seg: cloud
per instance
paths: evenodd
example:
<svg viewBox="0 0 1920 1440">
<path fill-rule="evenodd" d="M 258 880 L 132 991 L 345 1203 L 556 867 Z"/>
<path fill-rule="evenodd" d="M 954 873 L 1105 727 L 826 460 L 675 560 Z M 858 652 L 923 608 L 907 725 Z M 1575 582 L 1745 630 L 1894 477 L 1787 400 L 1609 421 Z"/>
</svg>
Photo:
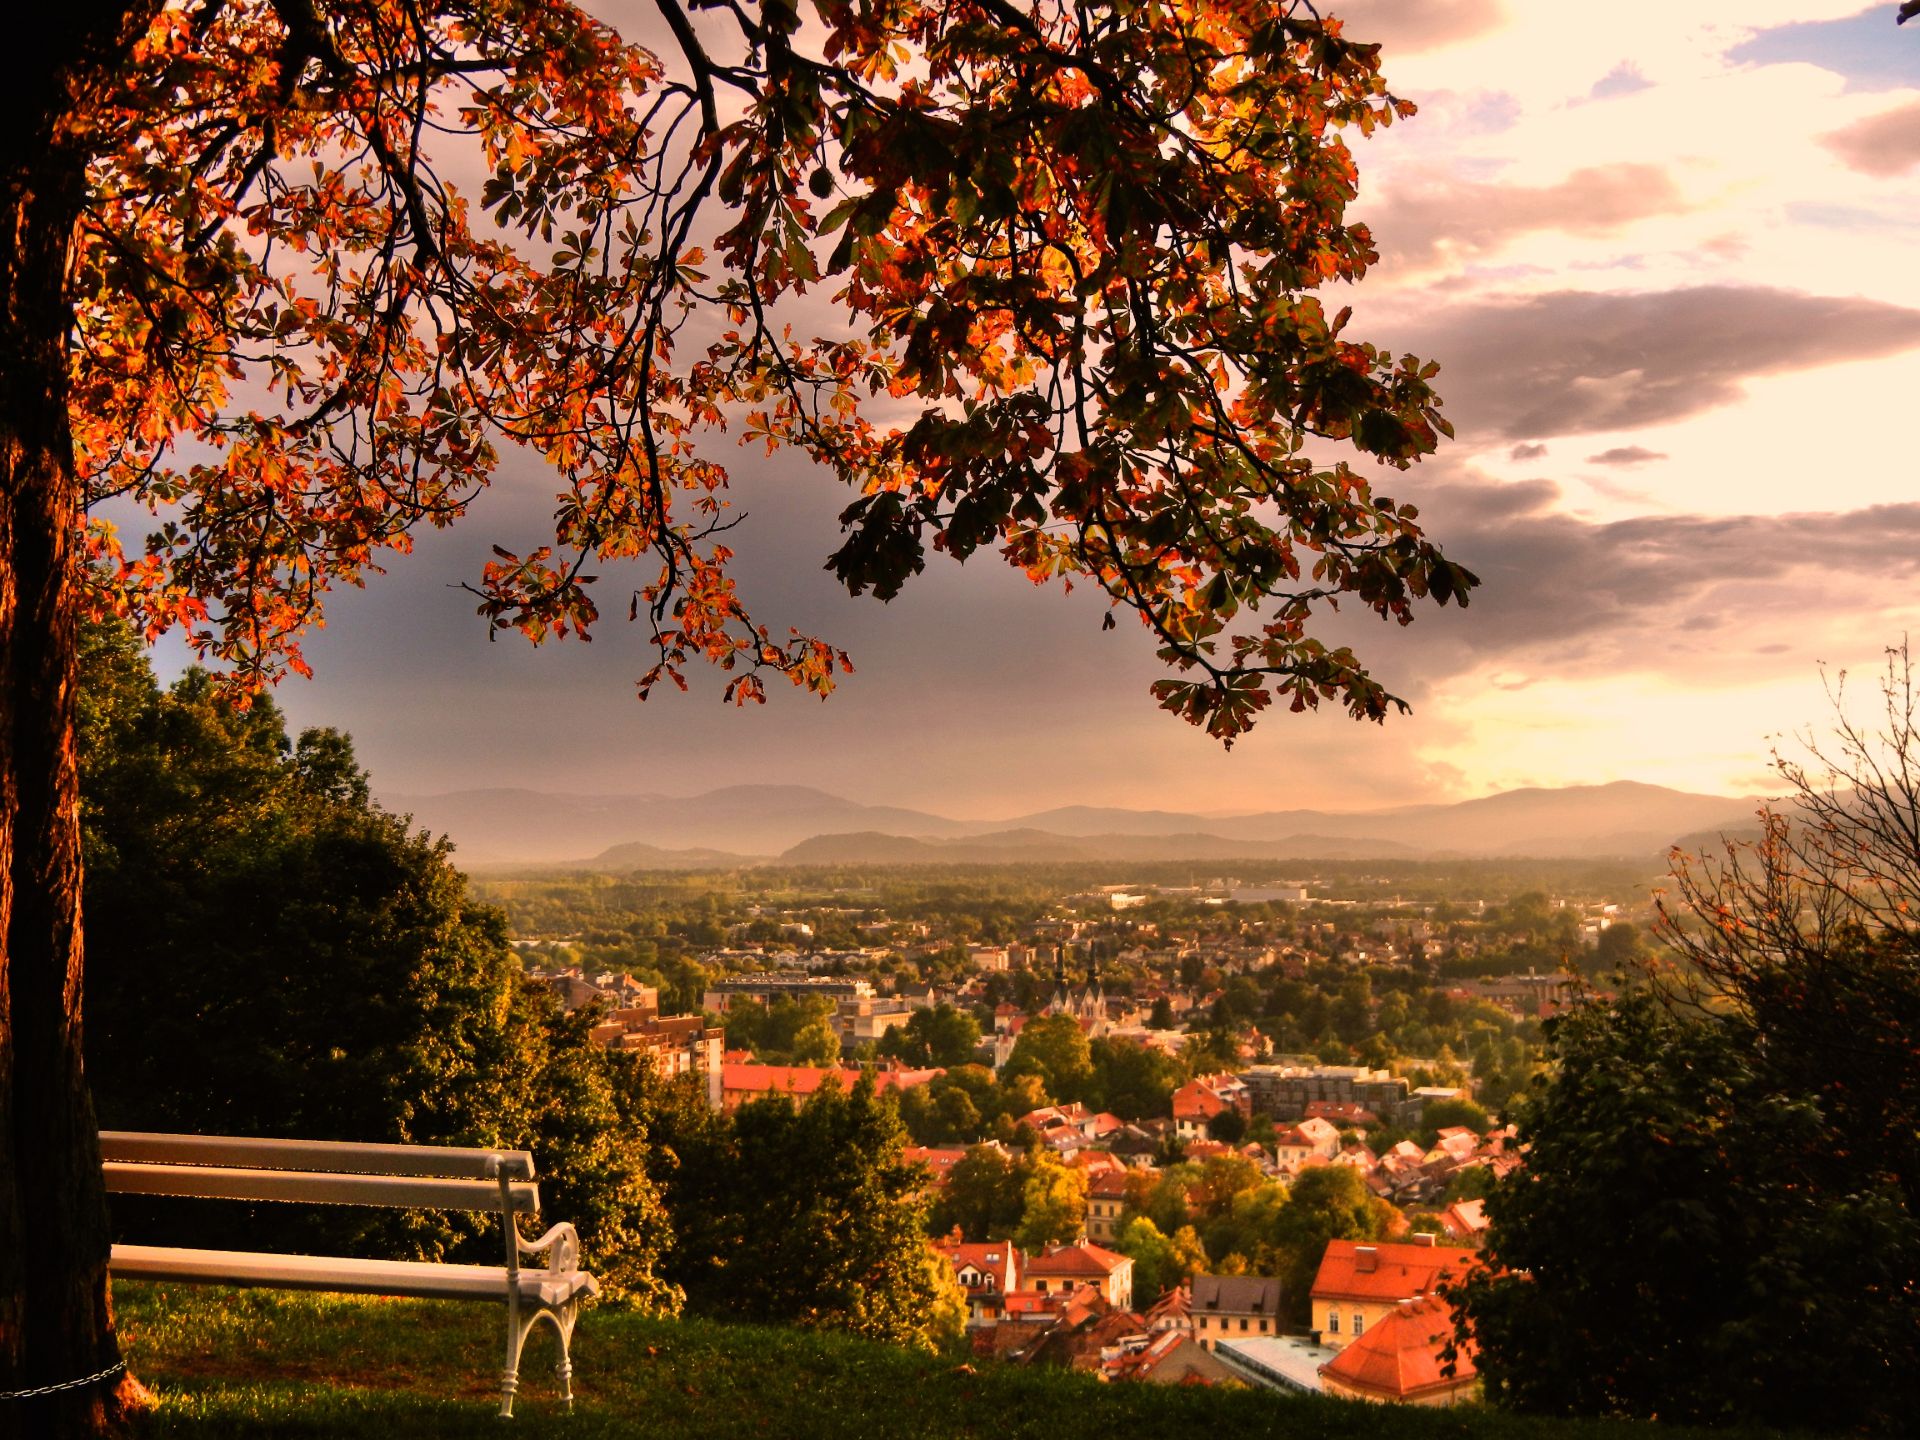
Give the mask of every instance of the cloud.
<svg viewBox="0 0 1920 1440">
<path fill-rule="evenodd" d="M 1509 454 L 1509 459 L 1515 461 L 1523 461 L 1535 459 L 1545 456 L 1548 452 L 1548 448 L 1545 444 L 1537 443 L 1523 443 L 1513 447 Z"/>
<path fill-rule="evenodd" d="M 1514 485 L 1449 485 L 1424 496 L 1423 517 L 1454 559 L 1479 574 L 1483 583 L 1460 622 L 1446 627 L 1446 644 L 1410 661 L 1429 674 L 1454 672 L 1498 661 L 1538 675 L 1593 674 L 1613 667 L 1684 674 L 1699 664 L 1752 664 L 1751 656 L 1789 654 L 1755 644 L 1809 640 L 1823 619 L 1852 626 L 1908 600 L 1920 578 L 1920 502 L 1842 512 L 1755 516 L 1646 516 L 1596 525 L 1553 507 L 1558 488 L 1544 480 Z"/>
<path fill-rule="evenodd" d="M 1655 164 L 1627 162 L 1577 169 L 1556 184 L 1534 186 L 1473 181 L 1451 171 L 1421 170 L 1397 180 L 1380 205 L 1362 212 L 1385 258 L 1398 265 L 1422 266 L 1486 255 L 1527 232 L 1552 231 L 1584 236 L 1603 235 L 1640 219 L 1683 212 L 1689 207 L 1665 169 Z"/>
<path fill-rule="evenodd" d="M 1400 0 L 1338 0 L 1329 10 L 1345 22 L 1345 33 L 1353 40 L 1381 44 L 1387 60 L 1398 54 L 1435 50 L 1481 36 L 1502 24 L 1507 18 L 1502 0 L 1422 0 L 1417 5 Z"/>
<path fill-rule="evenodd" d="M 1610 448 L 1587 458 L 1587 463 L 1612 466 L 1630 466 L 1668 458 L 1665 453 L 1635 445 Z"/>
<path fill-rule="evenodd" d="M 1810 64 L 1844 76 L 1849 90 L 1867 91 L 1920 87 L 1920 45 L 1905 43 L 1910 37 L 1895 31 L 1893 6 L 1879 0 L 1851 17 L 1834 20 L 1792 23 L 1765 29 L 1726 52 L 1728 60 L 1761 66 L 1796 63 Z"/>
<path fill-rule="evenodd" d="M 1647 79 L 1632 61 L 1623 61 L 1594 84 L 1587 98 L 1594 101 L 1616 98 L 1636 93 L 1652 87 L 1653 82 Z"/>
<path fill-rule="evenodd" d="M 1870 300 L 1815 296 L 1764 287 L 1710 286 L 1659 292 L 1617 294 L 1570 291 L 1461 303 L 1425 317 L 1394 337 L 1393 344 L 1442 363 L 1439 388 L 1463 441 L 1520 441 L 1562 435 L 1631 429 L 1699 414 L 1738 401 L 1743 379 L 1887 355 L 1920 346 L 1920 312 Z"/>
<path fill-rule="evenodd" d="M 1878 178 L 1889 178 L 1900 175 L 1920 163 L 1920 100 L 1876 115 L 1821 136 L 1822 143 L 1854 171 Z"/>
</svg>

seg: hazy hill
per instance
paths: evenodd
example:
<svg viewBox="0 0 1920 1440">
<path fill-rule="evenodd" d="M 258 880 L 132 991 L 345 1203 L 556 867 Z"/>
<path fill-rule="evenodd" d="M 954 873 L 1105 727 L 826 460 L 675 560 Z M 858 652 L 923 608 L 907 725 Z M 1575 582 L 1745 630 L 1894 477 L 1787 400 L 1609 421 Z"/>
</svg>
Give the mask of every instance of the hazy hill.
<svg viewBox="0 0 1920 1440">
<path fill-rule="evenodd" d="M 1150 862 L 1191 860 L 1419 858 L 1416 852 L 1388 841 L 1299 835 L 1280 842 L 1241 841 L 1204 833 L 1066 836 L 1024 828 L 964 839 L 915 839 L 870 832 L 816 836 L 786 851 L 780 858 L 782 864 L 1016 864 L 1023 861 L 1055 863 L 1090 861 Z"/>
<path fill-rule="evenodd" d="M 787 863 L 904 861 L 983 863 L 1028 860 L 1268 859 L 1517 856 L 1599 858 L 1651 856 L 1679 839 L 1751 828 L 1755 802 L 1631 782 L 1599 786 L 1517 790 L 1465 802 L 1346 813 L 1281 808 L 1224 815 L 1077 806 L 1001 820 L 964 821 L 901 807 L 864 805 L 805 786 L 731 786 L 693 796 L 585 795 L 502 789 L 383 797 L 389 808 L 413 815 L 416 823 L 454 838 L 464 863 L 564 863 L 602 869 L 672 868 L 753 863 L 753 857 L 780 856 Z"/>
</svg>

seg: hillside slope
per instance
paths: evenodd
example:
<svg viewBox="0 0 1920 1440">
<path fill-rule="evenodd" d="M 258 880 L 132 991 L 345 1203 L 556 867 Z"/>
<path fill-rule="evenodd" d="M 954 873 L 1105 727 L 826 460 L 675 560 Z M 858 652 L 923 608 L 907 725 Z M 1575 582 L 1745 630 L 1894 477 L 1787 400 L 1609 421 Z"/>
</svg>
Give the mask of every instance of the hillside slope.
<svg viewBox="0 0 1920 1440">
<path fill-rule="evenodd" d="M 1681 1440 L 1689 1436 L 1737 1440 L 1754 1432 L 1685 1430 L 1628 1423 L 1525 1420 L 1476 1408 L 1445 1411 L 1284 1397 L 1272 1392 L 1102 1383 L 1067 1371 L 965 1366 L 835 1334 L 652 1319 L 601 1305 L 584 1315 L 574 1341 L 576 1411 L 561 1414 L 545 1359 L 553 1353 L 544 1328 L 530 1345 L 512 1435 L 584 1440 L 989 1440 L 1097 1440 L 1204 1435 L 1213 1440 Z M 141 1429 L 152 1437 L 365 1437 L 370 1440 L 503 1436 L 495 1411 L 500 1317 L 492 1306 L 118 1284 L 114 1300 L 134 1372 L 157 1392 L 159 1403 Z"/>
</svg>

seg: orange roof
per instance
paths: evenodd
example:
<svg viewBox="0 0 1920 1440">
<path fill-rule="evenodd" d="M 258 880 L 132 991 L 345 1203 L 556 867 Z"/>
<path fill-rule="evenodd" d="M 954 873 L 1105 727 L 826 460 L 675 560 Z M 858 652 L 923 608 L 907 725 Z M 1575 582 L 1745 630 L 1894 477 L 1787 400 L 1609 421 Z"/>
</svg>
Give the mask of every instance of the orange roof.
<svg viewBox="0 0 1920 1440">
<path fill-rule="evenodd" d="M 1442 1351 L 1455 1333 L 1450 1308 L 1435 1296 L 1402 1302 L 1395 1311 L 1373 1324 L 1320 1369 L 1321 1375 L 1368 1395 L 1391 1401 L 1407 1401 L 1472 1383 L 1477 1373 L 1471 1341 L 1461 1347 L 1452 1376 L 1443 1373 Z"/>
<path fill-rule="evenodd" d="M 1316 1299 L 1395 1302 L 1430 1293 L 1458 1278 L 1478 1261 L 1472 1252 L 1417 1243 L 1374 1242 L 1369 1244 L 1336 1238 L 1328 1242 L 1310 1294 Z"/>
<path fill-rule="evenodd" d="M 1108 1168 L 1099 1168 L 1090 1173 L 1087 1192 L 1089 1198 L 1112 1199 L 1126 1199 L 1128 1174 L 1123 1170 Z"/>
<path fill-rule="evenodd" d="M 1200 1081 L 1193 1081 L 1177 1090 L 1172 1097 L 1172 1112 L 1175 1119 L 1205 1121 L 1229 1108 L 1227 1102 Z"/>
<path fill-rule="evenodd" d="M 860 1078 L 862 1071 L 823 1067 L 770 1065 L 727 1061 L 722 1064 L 722 1090 L 729 1092 L 745 1092 L 751 1095 L 787 1094 L 806 1096 L 817 1091 L 828 1076 L 836 1076 L 843 1090 L 850 1091 Z M 924 1084 L 944 1072 L 939 1069 L 922 1070 L 878 1070 L 874 1072 L 876 1091 L 905 1089 Z"/>
<path fill-rule="evenodd" d="M 965 1147 L 926 1147 L 908 1146 L 902 1150 L 902 1159 L 908 1163 L 917 1163 L 927 1166 L 936 1182 L 944 1183 L 950 1170 L 967 1155 Z"/>
<path fill-rule="evenodd" d="M 1025 1269 L 1028 1277 L 1067 1277 L 1095 1275 L 1104 1277 L 1122 1266 L 1133 1263 L 1128 1257 L 1089 1243 L 1059 1247 L 1044 1255 L 1030 1258 Z"/>
</svg>

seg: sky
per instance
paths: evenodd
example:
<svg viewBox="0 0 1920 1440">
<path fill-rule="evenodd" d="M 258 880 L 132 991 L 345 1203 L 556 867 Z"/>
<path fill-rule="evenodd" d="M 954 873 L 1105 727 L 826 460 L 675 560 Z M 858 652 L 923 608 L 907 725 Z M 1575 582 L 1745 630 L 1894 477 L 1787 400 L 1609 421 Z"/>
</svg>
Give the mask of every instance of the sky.
<svg viewBox="0 0 1920 1440">
<path fill-rule="evenodd" d="M 1823 722 L 1830 677 L 1843 668 L 1865 689 L 1887 646 L 1920 629 L 1920 468 L 1911 427 L 1920 394 L 1920 23 L 1896 29 L 1893 0 L 1618 0 L 1596 7 L 1514 0 L 1332 0 L 1351 37 L 1381 41 L 1386 77 L 1421 113 L 1355 145 L 1363 192 L 1352 213 L 1372 228 L 1383 262 L 1351 293 L 1352 335 L 1434 359 L 1456 440 L 1382 491 L 1419 504 L 1431 535 L 1485 582 L 1466 611 L 1427 609 L 1405 630 L 1345 617 L 1335 630 L 1414 711 L 1375 727 L 1336 714 L 1272 714 L 1230 751 L 1154 706 L 1146 687 L 1161 673 L 1146 635 L 1131 623 L 1102 634 L 1098 597 L 1036 588 L 985 552 L 965 568 L 937 561 L 891 605 L 847 597 L 823 569 L 846 492 L 802 461 L 732 453 L 744 523 L 734 532 L 745 596 L 759 619 L 820 634 L 852 652 L 857 671 L 825 702 L 773 685 L 765 708 L 729 709 L 713 673 L 639 703 L 632 683 L 648 661 L 640 627 L 604 623 L 591 644 L 493 641 L 458 582 L 476 576 L 492 543 L 527 549 L 553 509 L 553 484 L 522 459 L 457 529 L 429 537 L 364 590 L 341 593 L 307 650 L 316 678 L 283 682 L 276 696 L 294 723 L 347 729 L 381 793 L 411 795 L 502 785 L 582 793 L 692 794 L 719 784 L 789 783 L 981 820 L 1081 802 L 1226 813 L 1303 806 L 1344 810 L 1468 798 L 1516 787 L 1638 780 L 1719 793 L 1765 793 L 1770 750 Z M 596 10 L 623 25 L 647 7 L 607 0 Z"/>
</svg>

